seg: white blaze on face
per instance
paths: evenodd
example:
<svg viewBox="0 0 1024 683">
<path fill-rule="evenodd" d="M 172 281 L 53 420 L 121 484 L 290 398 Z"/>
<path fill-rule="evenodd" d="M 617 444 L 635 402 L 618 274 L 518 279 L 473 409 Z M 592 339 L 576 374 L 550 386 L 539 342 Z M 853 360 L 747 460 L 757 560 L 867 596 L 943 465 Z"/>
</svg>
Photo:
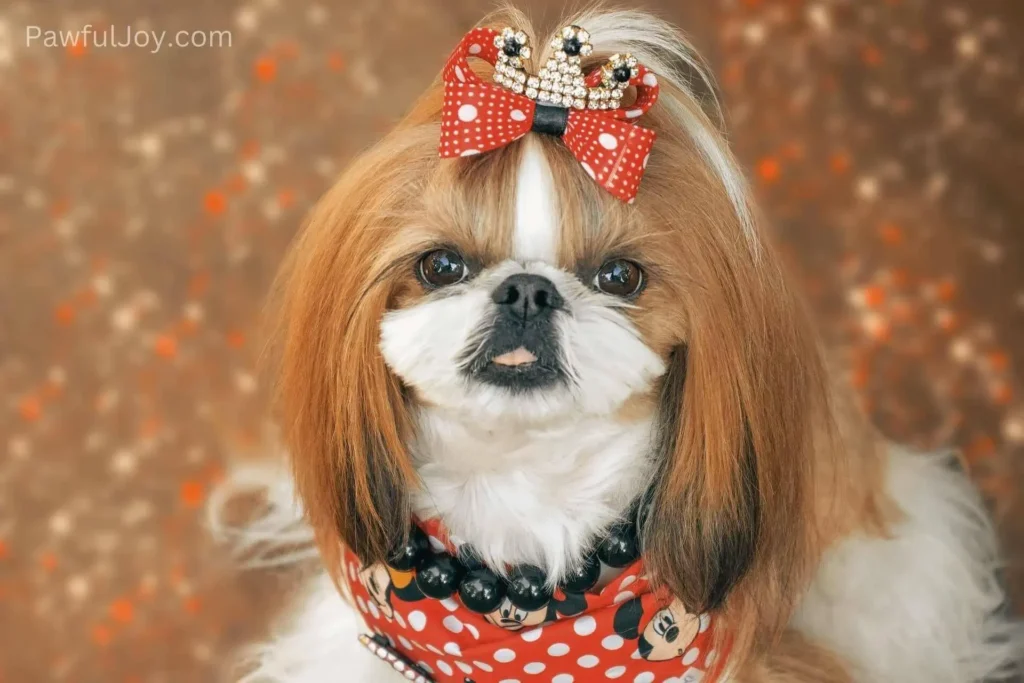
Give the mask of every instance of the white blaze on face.
<svg viewBox="0 0 1024 683">
<path fill-rule="evenodd" d="M 524 150 L 517 179 L 516 218 L 513 246 L 514 258 L 520 262 L 541 261 L 551 264 L 556 262 L 559 231 L 557 216 L 557 204 L 553 178 L 542 147 L 537 141 L 528 137 L 524 142 Z"/>
</svg>

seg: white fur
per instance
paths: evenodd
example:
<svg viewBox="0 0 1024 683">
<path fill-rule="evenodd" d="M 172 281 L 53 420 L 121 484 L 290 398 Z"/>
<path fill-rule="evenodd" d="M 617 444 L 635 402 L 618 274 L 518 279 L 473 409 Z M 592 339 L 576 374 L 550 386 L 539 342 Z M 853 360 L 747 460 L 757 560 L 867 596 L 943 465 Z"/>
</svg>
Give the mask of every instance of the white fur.
<svg viewBox="0 0 1024 683">
<path fill-rule="evenodd" d="M 417 507 L 429 517 L 440 513 L 453 534 L 476 549 L 491 566 L 528 563 L 546 568 L 554 582 L 579 559 L 593 538 L 615 521 L 649 481 L 654 464 L 648 455 L 651 424 L 646 421 L 626 425 L 607 418 L 585 418 L 539 426 L 514 423 L 480 425 L 450 411 L 422 410 L 415 448 L 423 488 L 417 495 Z"/>
<path fill-rule="evenodd" d="M 795 619 L 796 628 L 840 654 L 857 667 L 853 677 L 860 683 L 965 683 L 990 679 L 1024 650 L 1020 629 L 997 615 L 1006 598 L 995 576 L 998 558 L 995 537 L 979 497 L 965 477 L 951 468 L 951 456 L 911 454 L 893 447 L 890 457 L 886 489 L 907 516 L 889 539 L 851 537 L 829 552 Z"/>
<path fill-rule="evenodd" d="M 519 262 L 543 261 L 552 265 L 556 263 L 559 232 L 557 206 L 552 175 L 542 148 L 530 135 L 524 141 L 523 154 L 517 180 L 516 215 L 513 254 Z"/>
<path fill-rule="evenodd" d="M 294 611 L 278 624 L 267 642 L 249 648 L 241 653 L 239 683 L 383 683 L 404 680 L 358 643 L 358 635 L 368 631 L 355 610 L 345 602 L 326 573 L 322 572 L 307 582 L 304 592 L 296 601 Z"/>
</svg>

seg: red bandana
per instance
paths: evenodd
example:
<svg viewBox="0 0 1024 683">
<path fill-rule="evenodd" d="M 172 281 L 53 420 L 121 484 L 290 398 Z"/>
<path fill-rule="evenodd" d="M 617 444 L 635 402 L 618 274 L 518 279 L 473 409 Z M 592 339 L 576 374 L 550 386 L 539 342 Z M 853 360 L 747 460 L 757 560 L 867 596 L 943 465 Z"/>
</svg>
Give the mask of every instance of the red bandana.
<svg viewBox="0 0 1024 683">
<path fill-rule="evenodd" d="M 645 114 L 658 99 L 659 88 L 656 76 L 639 64 L 629 84 L 637 89 L 636 101 L 625 108 L 593 111 L 546 105 L 497 85 L 485 83 L 469 67 L 468 56 L 476 56 L 494 65 L 499 60 L 499 51 L 494 42 L 501 35 L 492 28 L 476 28 L 467 35 L 449 59 L 444 70 L 445 98 L 442 116 L 442 135 L 439 147 L 440 157 L 449 158 L 471 156 L 506 146 L 535 129 L 534 122 L 539 109 L 547 116 L 554 114 L 566 118 L 562 140 L 577 159 L 586 173 L 619 199 L 631 203 L 635 198 L 656 134 L 626 121 Z M 597 87 L 602 80 L 599 69 L 586 77 L 586 87 Z"/>
<path fill-rule="evenodd" d="M 599 680 L 620 680 L 632 683 L 713 683 L 720 675 L 726 658 L 716 651 L 715 620 L 710 614 L 690 614 L 679 601 L 662 592 L 652 592 L 640 559 L 598 592 L 571 596 L 558 591 L 549 605 L 530 614 L 506 602 L 491 614 L 481 615 L 466 609 L 456 595 L 443 601 L 424 597 L 417 587 L 414 572 L 400 572 L 382 565 L 364 567 L 358 558 L 346 549 L 343 560 L 344 575 L 356 604 L 376 636 L 360 638 L 371 650 L 410 680 L 443 683 L 548 683 L 587 683 Z M 455 549 L 437 520 L 422 524 L 435 551 Z"/>
</svg>

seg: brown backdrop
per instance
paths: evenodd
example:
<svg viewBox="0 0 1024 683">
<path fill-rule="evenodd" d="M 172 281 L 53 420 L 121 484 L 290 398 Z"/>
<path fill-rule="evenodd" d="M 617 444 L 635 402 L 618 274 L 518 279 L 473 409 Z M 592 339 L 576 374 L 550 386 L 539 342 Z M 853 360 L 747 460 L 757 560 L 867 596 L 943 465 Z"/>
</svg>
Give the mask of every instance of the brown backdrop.
<svg viewBox="0 0 1024 683">
<path fill-rule="evenodd" d="M 214 681 L 231 648 L 263 632 L 291 577 L 235 574 L 229 557 L 203 534 L 202 506 L 229 453 L 257 450 L 265 429 L 254 326 L 269 281 L 304 212 L 356 151 L 374 142 L 437 72 L 450 48 L 487 7 L 477 0 L 223 0 L 86 0 L 74 3 L 22 0 L 0 4 L 0 486 L 0 681 Z M 689 3 L 651 0 L 645 4 L 688 27 L 719 73 L 737 150 L 748 168 L 788 256 L 805 283 L 826 335 L 840 353 L 877 424 L 890 436 L 924 447 L 955 443 L 990 502 L 1014 562 L 1021 560 L 1024 414 L 1020 368 L 1024 346 L 1024 191 L 1024 92 L 1020 70 L 1024 12 L 1015 0 L 754 0 Z M 231 30 L 231 48 L 141 48 L 25 45 L 27 28 L 76 30 L 88 24 L 124 39 L 125 31 Z M 1019 563 L 1010 572 L 1018 599 L 1024 594 Z M 557 3 L 524 3 L 551 16 Z"/>
</svg>

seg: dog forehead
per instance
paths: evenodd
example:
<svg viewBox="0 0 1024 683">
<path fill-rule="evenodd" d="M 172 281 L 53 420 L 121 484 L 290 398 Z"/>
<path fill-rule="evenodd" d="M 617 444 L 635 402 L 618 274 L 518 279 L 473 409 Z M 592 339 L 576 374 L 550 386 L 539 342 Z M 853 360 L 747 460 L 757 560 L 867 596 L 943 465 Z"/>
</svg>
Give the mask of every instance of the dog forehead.
<svg viewBox="0 0 1024 683">
<path fill-rule="evenodd" d="M 513 257 L 520 262 L 540 261 L 555 265 L 557 258 L 560 227 L 558 217 L 557 195 L 551 168 L 542 145 L 528 136 L 525 140 L 516 179 L 516 193 L 513 244 Z"/>
</svg>

